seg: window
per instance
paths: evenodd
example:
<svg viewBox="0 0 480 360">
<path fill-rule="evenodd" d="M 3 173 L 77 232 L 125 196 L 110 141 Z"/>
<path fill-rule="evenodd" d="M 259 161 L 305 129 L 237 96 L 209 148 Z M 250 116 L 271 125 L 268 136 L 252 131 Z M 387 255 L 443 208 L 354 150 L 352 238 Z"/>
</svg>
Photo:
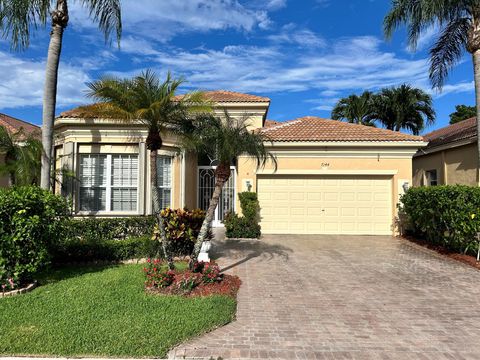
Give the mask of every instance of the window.
<svg viewBox="0 0 480 360">
<path fill-rule="evenodd" d="M 138 162 L 138 155 L 131 154 L 114 155 L 92 154 L 80 155 L 80 183 L 79 206 L 80 211 L 118 211 L 116 212 L 129 211 L 137 211 Z"/>
<path fill-rule="evenodd" d="M 163 209 L 171 206 L 171 195 L 172 173 L 172 156 L 162 156 L 157 156 L 157 167 L 158 183 L 160 202 L 160 208 Z"/>
<path fill-rule="evenodd" d="M 426 171 L 426 178 L 427 186 L 436 186 L 438 185 L 437 176 L 437 170 L 428 170 L 430 171 Z"/>
</svg>

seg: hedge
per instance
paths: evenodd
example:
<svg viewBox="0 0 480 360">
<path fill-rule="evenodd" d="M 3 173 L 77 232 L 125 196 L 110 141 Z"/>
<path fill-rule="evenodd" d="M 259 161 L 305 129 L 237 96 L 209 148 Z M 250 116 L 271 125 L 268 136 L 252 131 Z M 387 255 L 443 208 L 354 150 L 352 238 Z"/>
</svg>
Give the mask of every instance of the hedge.
<svg viewBox="0 0 480 360">
<path fill-rule="evenodd" d="M 261 235 L 261 228 L 259 224 L 259 208 L 260 210 L 257 193 L 251 192 L 243 192 L 238 194 L 243 216 L 241 217 L 237 214 L 233 212 L 228 213 L 225 218 L 224 223 L 226 230 L 226 238 L 259 238 Z"/>
<path fill-rule="evenodd" d="M 451 186 L 423 187 L 410 188 L 401 198 L 400 215 L 403 220 L 403 227 L 409 228 L 418 236 L 433 244 L 442 246 L 451 251 L 474 254 L 478 249 L 477 234 L 480 230 L 480 188 L 459 185 Z"/>
<path fill-rule="evenodd" d="M 156 256 L 159 249 L 159 243 L 151 239 L 156 219 L 152 216 L 135 216 L 133 217 L 107 218 L 75 218 L 64 223 L 62 239 L 52 248 L 53 262 L 58 263 L 96 261 L 100 260 L 109 261 L 117 261 L 130 259 Z"/>
<path fill-rule="evenodd" d="M 10 284 L 6 289 L 20 286 L 33 279 L 36 272 L 49 265 L 51 258 L 50 250 L 59 242 L 62 235 L 62 227 L 70 215 L 70 208 L 66 199 L 34 186 L 29 186 L 0 189 L 0 286 Z M 15 286 L 10 285 L 15 282 Z"/>
</svg>

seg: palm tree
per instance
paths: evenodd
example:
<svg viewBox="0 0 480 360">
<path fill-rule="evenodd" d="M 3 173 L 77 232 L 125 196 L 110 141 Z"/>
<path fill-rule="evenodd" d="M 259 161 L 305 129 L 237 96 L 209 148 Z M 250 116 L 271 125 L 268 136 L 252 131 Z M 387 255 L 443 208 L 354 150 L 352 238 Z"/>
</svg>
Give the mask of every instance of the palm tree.
<svg viewBox="0 0 480 360">
<path fill-rule="evenodd" d="M 431 96 L 420 89 L 414 88 L 406 84 L 404 84 L 398 87 L 386 88 L 381 90 L 379 94 L 375 95 L 373 102 L 374 118 L 378 120 L 388 129 L 398 131 L 403 129 L 408 130 L 417 135 L 423 130 L 425 126 L 433 123 L 435 119 L 435 112 L 433 108 Z"/>
<path fill-rule="evenodd" d="M 210 103 L 204 99 L 203 93 L 194 92 L 181 96 L 176 96 L 177 89 L 185 81 L 181 79 L 173 79 L 169 72 L 165 81 L 161 82 L 154 72 L 148 70 L 131 79 L 122 79 L 106 76 L 97 81 L 87 84 L 90 89 L 88 96 L 99 102 L 96 106 L 90 107 L 90 111 L 102 116 L 123 120 L 143 123 L 148 129 L 146 144 L 147 149 L 150 150 L 150 178 L 152 195 L 153 211 L 157 218 L 165 254 L 172 268 L 173 264 L 169 255 L 165 249 L 165 239 L 163 219 L 160 215 L 160 199 L 158 187 L 157 155 L 162 146 L 162 133 L 170 132 L 180 136 L 184 135 L 183 131 L 188 131 L 186 124 L 199 113 L 210 111 Z"/>
<path fill-rule="evenodd" d="M 391 9 L 384 19 L 384 31 L 388 39 L 392 36 L 394 31 L 402 24 L 407 25 L 408 39 L 410 46 L 415 49 L 422 31 L 429 26 L 440 26 L 440 34 L 430 51 L 430 79 L 434 88 L 441 89 L 451 69 L 461 58 L 465 50 L 471 54 L 474 67 L 474 78 L 476 94 L 476 111 L 477 119 L 480 119 L 480 3 L 476 0 L 393 0 Z M 478 172 L 477 176 L 480 184 L 480 146 L 478 146 Z M 480 121 L 477 121 L 477 132 L 480 133 Z M 477 140 L 477 144 L 480 145 L 480 135 Z"/>
<path fill-rule="evenodd" d="M 374 126 L 373 111 L 373 93 L 369 91 L 365 91 L 359 96 L 354 94 L 339 100 L 332 111 L 332 119 L 339 120 L 345 120 L 351 123 L 360 124 L 370 126 Z"/>
<path fill-rule="evenodd" d="M 5 156 L 3 165 L 0 162 L 0 174 L 8 174 L 9 180 L 11 186 L 18 185 L 38 185 L 39 180 L 42 148 L 42 144 L 34 134 L 26 135 L 22 129 L 16 132 L 10 132 L 4 127 L 0 125 L 0 151 Z"/>
<path fill-rule="evenodd" d="M 256 161 L 258 167 L 264 167 L 270 159 L 276 168 L 277 163 L 274 155 L 269 152 L 264 143 L 268 141 L 268 137 L 264 133 L 257 131 L 252 131 L 247 128 L 249 121 L 247 116 L 237 118 L 231 117 L 226 110 L 224 118 L 207 115 L 197 118 L 192 125 L 192 130 L 188 136 L 183 139 L 185 149 L 205 155 L 212 159 L 218 164 L 215 170 L 215 186 L 204 221 L 195 244 L 191 263 L 193 263 L 199 254 L 203 243 L 207 237 L 223 187 L 230 177 L 231 172 L 230 167 L 239 156 L 246 155 L 252 158 Z"/>
<path fill-rule="evenodd" d="M 55 115 L 58 75 L 58 71 L 63 37 L 63 33 L 68 24 L 69 19 L 68 8 L 68 0 L 0 0 L 0 31 L 3 38 L 11 40 L 12 49 L 24 49 L 29 46 L 31 30 L 35 29 L 40 25 L 45 27 L 49 17 L 52 25 L 48 50 L 43 100 L 42 127 L 42 143 L 43 147 L 40 185 L 45 189 L 50 189 L 53 146 L 53 127 Z M 84 0 L 80 2 L 87 10 L 94 21 L 98 23 L 100 29 L 104 34 L 107 42 L 111 35 L 114 31 L 118 42 L 121 35 L 121 17 L 120 0 Z"/>
</svg>

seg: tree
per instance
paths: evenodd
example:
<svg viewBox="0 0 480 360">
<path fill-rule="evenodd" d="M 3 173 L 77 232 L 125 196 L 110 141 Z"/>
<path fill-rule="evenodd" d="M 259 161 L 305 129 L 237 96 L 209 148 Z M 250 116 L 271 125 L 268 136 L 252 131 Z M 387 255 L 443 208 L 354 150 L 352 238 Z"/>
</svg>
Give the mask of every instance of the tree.
<svg viewBox="0 0 480 360">
<path fill-rule="evenodd" d="M 365 91 L 359 96 L 354 94 L 339 100 L 332 111 L 332 119 L 339 120 L 345 120 L 352 123 L 370 126 L 374 126 L 373 109 L 373 101 L 374 95 L 369 91 Z"/>
<path fill-rule="evenodd" d="M 180 85 L 184 82 L 183 79 L 173 79 L 169 72 L 165 81 L 161 82 L 154 72 L 148 70 L 131 79 L 123 79 L 106 76 L 97 81 L 87 84 L 90 90 L 88 96 L 100 102 L 94 106 L 90 106 L 88 111 L 101 116 L 122 120 L 143 123 L 148 129 L 148 134 L 146 140 L 146 146 L 150 153 L 150 179 L 152 195 L 153 212 L 156 215 L 165 255 L 172 269 L 173 263 L 171 257 L 166 248 L 163 219 L 160 215 L 160 199 L 158 187 L 157 157 L 163 143 L 162 134 L 169 132 L 181 137 L 189 130 L 186 124 L 190 123 L 194 117 L 201 113 L 210 111 L 211 106 L 202 93 L 194 92 L 178 97 L 176 93 Z"/>
<path fill-rule="evenodd" d="M 433 108 L 431 96 L 422 90 L 414 88 L 406 84 L 397 87 L 385 88 L 381 90 L 379 94 L 374 97 L 373 105 L 374 111 L 373 117 L 381 122 L 387 129 L 392 130 L 399 131 L 403 129 L 408 130 L 417 135 L 424 129 L 425 125 L 429 125 L 433 123 L 435 119 L 435 112 Z"/>
<path fill-rule="evenodd" d="M 208 115 L 197 118 L 191 126 L 193 130 L 188 136 L 184 138 L 184 147 L 188 150 L 206 155 L 212 159 L 218 164 L 215 170 L 215 186 L 204 221 L 195 244 L 191 263 L 193 263 L 199 254 L 203 243 L 207 237 L 222 190 L 231 175 L 230 166 L 239 156 L 244 155 L 251 157 L 256 161 L 258 167 L 264 167 L 270 159 L 276 168 L 276 159 L 274 155 L 269 152 L 265 144 L 268 140 L 267 136 L 261 132 L 249 130 L 247 126 L 249 122 L 248 116 L 237 118 L 230 116 L 226 110 L 224 118 L 220 118 L 212 115 Z"/>
<path fill-rule="evenodd" d="M 391 9 L 384 19 L 384 31 L 388 39 L 392 36 L 394 31 L 402 24 L 407 25 L 408 41 L 412 49 L 416 48 L 418 40 L 423 30 L 430 26 L 440 26 L 440 34 L 430 51 L 430 79 L 434 88 L 441 89 L 451 69 L 461 58 L 465 50 L 472 55 L 474 72 L 474 79 L 476 94 L 476 117 L 480 120 L 480 2 L 476 0 L 393 0 Z M 478 155 L 477 178 L 480 183 L 480 145 L 478 148 Z M 477 133 L 480 129 L 480 122 L 477 121 Z M 480 144 L 480 135 L 477 140 L 479 146 Z"/>
<path fill-rule="evenodd" d="M 26 135 L 22 129 L 16 132 L 10 132 L 4 127 L 0 125 L 0 152 L 4 154 L 4 164 L 0 163 L 0 174 L 8 174 L 10 185 L 38 185 L 40 176 L 40 170 L 42 147 L 41 143 L 34 134 Z"/>
<path fill-rule="evenodd" d="M 45 189 L 50 189 L 53 147 L 53 128 L 55 115 L 58 75 L 58 71 L 64 31 L 68 24 L 69 19 L 68 8 L 68 0 L 0 0 L 0 28 L 3 38 L 10 39 L 12 48 L 19 50 L 29 47 L 31 30 L 35 29 L 39 26 L 45 26 L 49 17 L 52 25 L 48 50 L 43 100 L 42 125 L 42 143 L 43 147 L 40 185 Z M 93 20 L 98 23 L 100 29 L 104 34 L 107 42 L 110 38 L 114 31 L 119 42 L 121 34 L 121 17 L 120 0 L 81 0 L 80 2 L 88 11 Z"/>
<path fill-rule="evenodd" d="M 474 106 L 460 105 L 456 105 L 455 107 L 456 111 L 450 114 L 450 124 L 454 124 L 461 121 L 471 118 L 476 117 L 476 107 Z"/>
</svg>

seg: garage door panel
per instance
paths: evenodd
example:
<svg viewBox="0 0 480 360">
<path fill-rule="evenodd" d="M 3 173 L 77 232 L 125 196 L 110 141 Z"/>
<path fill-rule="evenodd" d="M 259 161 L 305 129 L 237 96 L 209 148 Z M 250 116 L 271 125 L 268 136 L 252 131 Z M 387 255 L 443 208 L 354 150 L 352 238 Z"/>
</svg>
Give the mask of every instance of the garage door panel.
<svg viewBox="0 0 480 360">
<path fill-rule="evenodd" d="M 351 234 L 391 234 L 392 212 L 391 200 L 392 196 L 391 178 L 373 177 L 330 177 L 310 176 L 305 178 L 278 176 L 259 177 L 257 185 L 261 212 L 261 224 L 263 233 Z"/>
</svg>

